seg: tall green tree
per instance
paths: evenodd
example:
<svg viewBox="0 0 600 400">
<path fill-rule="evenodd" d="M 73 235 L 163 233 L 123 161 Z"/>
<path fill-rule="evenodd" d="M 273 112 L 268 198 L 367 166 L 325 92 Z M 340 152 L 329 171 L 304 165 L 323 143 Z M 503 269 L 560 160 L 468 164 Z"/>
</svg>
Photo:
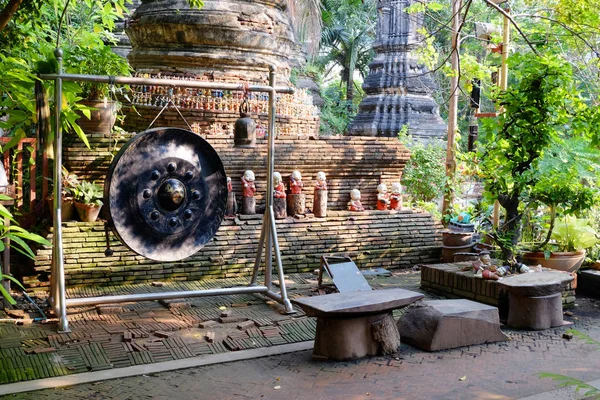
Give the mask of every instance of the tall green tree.
<svg viewBox="0 0 600 400">
<path fill-rule="evenodd" d="M 340 81 L 345 86 L 346 100 L 352 101 L 355 92 L 354 73 L 359 72 L 364 78 L 368 71 L 368 65 L 372 58 L 372 51 L 371 46 L 375 36 L 376 22 L 376 13 L 375 2 L 371 1 L 351 0 L 322 0 L 322 16 L 323 26 L 320 45 L 320 62 L 327 67 L 329 71 L 340 68 Z"/>
</svg>

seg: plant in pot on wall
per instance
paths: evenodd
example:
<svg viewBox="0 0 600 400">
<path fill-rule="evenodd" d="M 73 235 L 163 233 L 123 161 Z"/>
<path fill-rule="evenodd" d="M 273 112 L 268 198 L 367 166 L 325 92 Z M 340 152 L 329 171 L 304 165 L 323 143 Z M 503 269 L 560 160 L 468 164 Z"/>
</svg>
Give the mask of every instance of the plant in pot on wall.
<svg viewBox="0 0 600 400">
<path fill-rule="evenodd" d="M 97 39 L 90 33 L 84 33 L 79 44 L 65 49 L 65 64 L 67 72 L 81 74 L 108 76 L 127 76 L 131 74 L 131 69 L 126 59 L 114 53 L 110 47 Z M 79 102 L 79 111 L 82 115 L 76 122 L 86 134 L 100 134 L 109 135 L 116 121 L 119 104 L 116 97 L 117 87 L 106 83 L 92 82 L 85 82 L 80 84 L 81 88 L 80 96 L 84 99 Z M 86 43 L 86 37 L 90 37 L 89 41 L 94 43 Z"/>
<path fill-rule="evenodd" d="M 592 247 L 597 243 L 596 232 L 586 219 L 575 217 L 589 210 L 596 204 L 596 189 L 588 183 L 595 180 L 594 172 L 600 159 L 599 155 L 591 154 L 586 157 L 581 157 L 581 145 L 578 141 L 571 139 L 566 141 L 570 146 L 563 149 L 553 146 L 548 156 L 543 156 L 539 168 L 544 173 L 532 190 L 530 206 L 534 209 L 541 210 L 548 220 L 547 224 L 541 225 L 546 229 L 545 238 L 534 247 L 532 252 L 525 252 L 522 257 L 525 263 L 540 264 L 545 267 L 573 272 L 577 270 L 583 262 L 586 254 L 585 249 Z M 592 164 L 578 171 L 577 167 L 585 164 Z M 579 162 L 568 162 L 572 158 L 579 158 Z M 579 179 L 572 179 L 576 175 Z"/>
<path fill-rule="evenodd" d="M 74 191 L 75 203 L 75 207 L 82 222 L 93 222 L 97 220 L 101 208 L 103 204 L 101 200 L 103 193 L 102 187 L 94 182 L 90 182 L 83 179 L 77 186 Z"/>
<path fill-rule="evenodd" d="M 524 254 L 523 259 L 524 263 L 539 264 L 545 267 L 570 272 L 575 272 L 580 268 L 585 258 L 586 250 L 599 243 L 598 234 L 586 219 L 580 218 L 573 216 L 567 216 L 556 220 L 551 236 L 552 240 L 547 244 L 544 251 L 533 252 Z"/>
<path fill-rule="evenodd" d="M 74 219 L 74 190 L 80 183 L 77 175 L 70 172 L 63 165 L 62 169 L 61 188 L 61 221 L 68 221 Z M 54 211 L 54 196 L 52 192 L 47 198 L 49 209 Z"/>
<path fill-rule="evenodd" d="M 577 140 L 586 145 L 585 152 L 597 152 L 592 145 L 600 140 L 600 112 L 597 107 L 588 106 L 577 91 L 569 64 L 554 56 L 517 55 L 511 56 L 510 61 L 517 82 L 498 96 L 498 102 L 506 111 L 495 120 L 483 122 L 483 133 L 479 148 L 477 169 L 484 182 L 485 194 L 492 200 L 497 199 L 504 210 L 503 223 L 491 233 L 495 241 L 501 247 L 504 260 L 511 265 L 517 264 L 516 257 L 521 236 L 522 222 L 526 203 L 531 200 L 536 185 L 552 172 L 539 167 L 545 157 L 555 148 L 561 158 L 570 149 L 568 140 Z M 554 181 L 559 187 L 578 179 L 579 174 L 571 175 L 568 180 Z M 582 161 L 574 156 L 573 163 Z M 569 164 L 562 163 L 563 167 Z"/>
</svg>

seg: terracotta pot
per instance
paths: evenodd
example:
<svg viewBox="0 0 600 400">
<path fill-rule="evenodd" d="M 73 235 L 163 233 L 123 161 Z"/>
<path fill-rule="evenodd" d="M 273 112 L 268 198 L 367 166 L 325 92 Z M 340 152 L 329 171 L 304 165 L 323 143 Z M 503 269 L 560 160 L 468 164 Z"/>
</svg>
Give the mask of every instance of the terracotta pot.
<svg viewBox="0 0 600 400">
<path fill-rule="evenodd" d="M 590 268 L 596 270 L 600 270 L 600 261 L 595 261 L 597 262 L 594 262 L 590 264 Z"/>
<path fill-rule="evenodd" d="M 585 258 L 586 251 L 584 250 L 573 252 L 552 252 L 550 258 L 546 260 L 543 252 L 537 252 L 525 253 L 523 256 L 523 262 L 528 265 L 536 265 L 538 264 L 544 267 L 569 272 L 575 272 L 580 268 Z"/>
<path fill-rule="evenodd" d="M 109 135 L 116 121 L 116 103 L 113 101 L 104 102 L 103 100 L 84 100 L 79 103 L 95 109 L 90 111 L 90 120 L 85 115 L 78 118 L 76 122 L 86 134 L 98 134 Z"/>
<path fill-rule="evenodd" d="M 444 230 L 442 233 L 442 242 L 444 246 L 464 246 L 468 245 L 472 242 L 472 238 L 473 232 L 456 232 L 448 230 Z"/>
<path fill-rule="evenodd" d="M 74 201 L 72 197 L 63 197 L 61 204 L 61 222 L 69 221 L 73 220 L 75 215 Z M 54 197 L 47 197 L 48 205 L 50 211 L 52 216 L 54 215 Z"/>
<path fill-rule="evenodd" d="M 461 246 L 442 246 L 442 261 L 445 262 L 454 262 L 454 256 L 456 253 L 465 252 L 470 252 L 472 248 L 472 244 L 467 244 L 469 245 Z"/>
<path fill-rule="evenodd" d="M 99 215 L 102 205 L 88 204 L 76 202 L 74 204 L 80 219 L 83 222 L 95 222 Z"/>
<path fill-rule="evenodd" d="M 453 259 L 454 262 L 459 262 L 474 261 L 479 260 L 479 254 L 477 253 L 463 252 L 459 252 L 454 254 Z"/>
</svg>

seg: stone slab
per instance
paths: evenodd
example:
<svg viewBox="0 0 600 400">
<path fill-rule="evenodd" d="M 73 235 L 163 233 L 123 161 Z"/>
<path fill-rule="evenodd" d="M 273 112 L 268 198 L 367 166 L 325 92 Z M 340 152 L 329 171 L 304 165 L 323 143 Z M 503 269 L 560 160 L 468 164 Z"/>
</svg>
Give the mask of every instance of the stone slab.
<svg viewBox="0 0 600 400">
<path fill-rule="evenodd" d="M 581 292 L 597 298 L 600 297 L 600 270 L 580 270 L 579 273 L 578 282 L 577 293 Z"/>
<path fill-rule="evenodd" d="M 559 271 L 547 271 L 522 274 L 505 278 L 498 283 L 510 293 L 515 295 L 524 297 L 541 296 L 547 296 L 559 292 L 574 279 L 569 273 Z"/>
<path fill-rule="evenodd" d="M 388 289 L 371 291 L 330 294 L 324 296 L 302 297 L 291 301 L 301 307 L 308 316 L 319 317 L 333 317 L 337 316 L 344 317 L 381 313 L 391 310 L 403 307 L 423 298 L 423 294 L 403 289 Z"/>
<path fill-rule="evenodd" d="M 507 336 L 500 330 L 499 314 L 497 308 L 472 301 L 460 299 L 461 300 L 439 300 L 422 302 L 411 308 L 398 322 L 398 328 L 403 342 L 428 351 L 434 351 L 479 344 L 508 340 Z"/>
</svg>

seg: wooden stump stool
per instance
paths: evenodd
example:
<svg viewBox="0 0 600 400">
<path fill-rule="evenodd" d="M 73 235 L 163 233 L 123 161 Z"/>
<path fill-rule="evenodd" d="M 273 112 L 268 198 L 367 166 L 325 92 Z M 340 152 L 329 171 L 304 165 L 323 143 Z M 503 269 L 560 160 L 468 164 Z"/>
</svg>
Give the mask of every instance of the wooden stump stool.
<svg viewBox="0 0 600 400">
<path fill-rule="evenodd" d="M 328 191 L 326 190 L 321 190 L 315 189 L 314 191 L 313 210 L 315 217 L 326 217 L 327 213 L 327 209 Z"/>
<path fill-rule="evenodd" d="M 499 283 L 508 293 L 509 299 L 509 305 L 507 325 L 514 328 L 542 330 L 563 325 L 562 289 L 574 279 L 568 272 L 546 270 L 542 272 L 527 273 L 502 279 Z"/>
<path fill-rule="evenodd" d="M 305 214 L 306 204 L 305 200 L 306 194 L 288 194 L 287 199 L 288 215 L 292 216 L 297 215 L 301 215 Z"/>
<path fill-rule="evenodd" d="M 344 360 L 357 359 L 362 357 L 389 354 L 396 352 L 400 344 L 400 336 L 392 315 L 392 310 L 404 307 L 424 297 L 422 294 L 402 289 L 390 289 L 370 291 L 337 293 L 323 296 L 304 297 L 291 300 L 302 308 L 308 316 L 317 317 L 317 324 L 313 357 L 317 359 Z"/>
<path fill-rule="evenodd" d="M 275 198 L 277 197 L 273 198 L 273 206 L 275 219 L 284 219 L 287 217 L 286 206 L 286 198 Z"/>
<path fill-rule="evenodd" d="M 256 202 L 254 197 L 242 197 L 242 208 L 241 213 L 245 215 L 252 215 L 256 214 Z"/>
</svg>

